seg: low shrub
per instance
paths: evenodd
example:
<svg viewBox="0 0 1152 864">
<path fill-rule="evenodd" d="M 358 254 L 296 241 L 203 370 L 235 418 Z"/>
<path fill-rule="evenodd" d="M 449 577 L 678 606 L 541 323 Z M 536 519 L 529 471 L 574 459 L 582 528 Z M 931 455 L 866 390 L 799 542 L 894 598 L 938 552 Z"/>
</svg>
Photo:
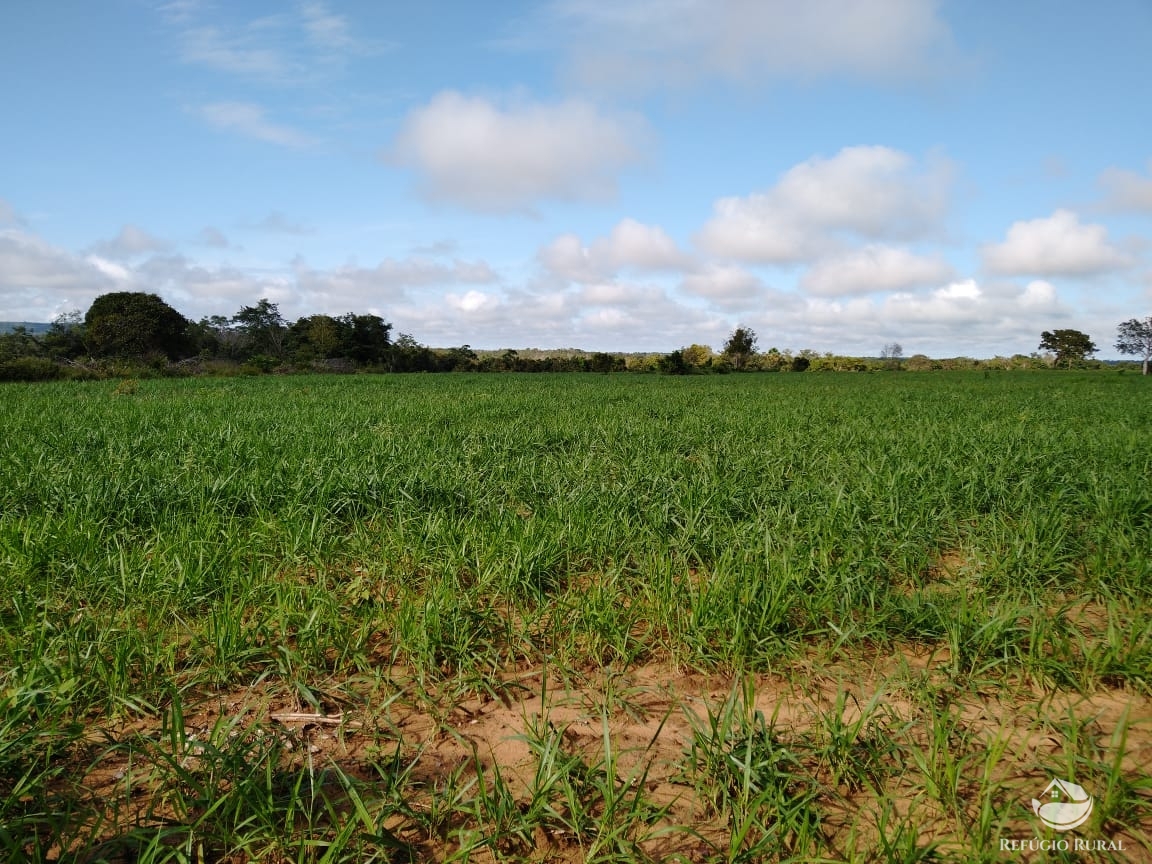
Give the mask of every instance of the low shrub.
<svg viewBox="0 0 1152 864">
<path fill-rule="evenodd" d="M 25 381 L 29 382 L 55 380 L 62 377 L 62 372 L 60 366 L 49 359 L 36 357 L 21 357 L 0 363 L 0 381 Z"/>
</svg>

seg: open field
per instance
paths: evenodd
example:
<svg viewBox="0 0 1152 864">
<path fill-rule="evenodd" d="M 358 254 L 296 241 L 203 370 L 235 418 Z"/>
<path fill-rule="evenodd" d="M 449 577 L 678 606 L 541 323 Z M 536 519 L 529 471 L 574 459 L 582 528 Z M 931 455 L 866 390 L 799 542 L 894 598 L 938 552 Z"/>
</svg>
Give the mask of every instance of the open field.
<svg viewBox="0 0 1152 864">
<path fill-rule="evenodd" d="M 0 395 L 0 859 L 79 861 L 847 861 L 1152 860 L 1152 392 L 1139 376 L 1099 373 L 656 376 L 481 375 L 307 377 L 6 385 Z M 1066 836 L 1045 829 L 1030 805 L 1054 777 L 1079 783 L 1096 799 L 1089 822 Z M 1112 848 L 1088 852 L 1002 851 L 1003 839 L 1079 839 Z"/>
</svg>

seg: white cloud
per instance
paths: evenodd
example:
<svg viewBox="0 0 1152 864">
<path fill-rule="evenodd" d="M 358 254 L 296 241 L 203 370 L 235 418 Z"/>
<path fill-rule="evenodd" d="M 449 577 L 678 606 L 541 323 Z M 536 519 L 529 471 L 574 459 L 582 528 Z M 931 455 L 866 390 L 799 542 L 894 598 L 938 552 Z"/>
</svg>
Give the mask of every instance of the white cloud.
<svg viewBox="0 0 1152 864">
<path fill-rule="evenodd" d="M 271 122 L 266 117 L 264 108 L 256 104 L 240 102 L 221 102 L 201 106 L 196 112 L 211 125 L 219 129 L 237 133 L 248 138 L 293 148 L 303 148 L 315 145 L 318 141 L 314 137 L 288 126 Z"/>
<path fill-rule="evenodd" d="M 51 246 L 40 238 L 17 229 L 0 229 L 0 320 L 50 321 L 59 312 L 86 308 L 98 294 L 122 290 L 157 292 L 188 318 L 217 314 L 228 315 L 264 296 L 280 304 L 285 317 L 322 313 L 367 312 L 389 316 L 391 307 L 404 301 L 409 291 L 417 293 L 455 285 L 493 285 L 501 279 L 487 262 L 455 259 L 449 262 L 422 258 L 384 258 L 377 266 L 368 268 L 349 266 L 315 271 L 299 260 L 278 270 L 204 266 L 179 254 L 154 254 L 141 260 L 135 255 L 114 257 L 92 250 L 80 255 Z"/>
<path fill-rule="evenodd" d="M 846 237 L 903 240 L 925 236 L 938 230 L 947 207 L 952 170 L 943 159 L 931 159 L 921 167 L 906 153 L 883 146 L 846 147 L 832 158 L 814 157 L 789 169 L 770 190 L 742 198 L 724 197 L 714 204 L 714 214 L 699 233 L 696 241 L 707 251 L 718 256 L 762 263 L 784 263 L 808 260 L 835 251 Z"/>
<path fill-rule="evenodd" d="M 0 320 L 50 321 L 58 314 L 89 305 L 98 294 L 116 289 L 116 281 L 93 263 L 49 244 L 36 236 L 17 230 L 0 231 Z"/>
<path fill-rule="evenodd" d="M 156 7 L 178 38 L 181 59 L 185 62 L 259 83 L 281 86 L 315 82 L 343 69 L 347 59 L 379 53 L 393 46 L 389 42 L 359 39 L 347 17 L 333 12 L 324 0 L 307 0 L 292 4 L 279 4 L 283 9 L 241 22 L 220 12 L 220 4 L 177 0 Z"/>
<path fill-rule="evenodd" d="M 129 268 L 123 264 L 111 261 L 98 255 L 89 255 L 84 260 L 90 264 L 104 275 L 117 282 L 124 283 L 125 288 L 132 282 L 132 274 Z"/>
<path fill-rule="evenodd" d="M 801 281 L 801 287 L 810 294 L 832 296 L 910 289 L 940 283 L 952 277 L 952 267 L 940 258 L 919 256 L 905 249 L 886 246 L 870 245 L 854 252 L 820 261 L 807 272 Z"/>
<path fill-rule="evenodd" d="M 935 356 L 966 354 L 984 358 L 996 353 L 1027 353 L 1033 350 L 1044 326 L 1059 326 L 1072 315 L 1050 283 L 1035 281 L 1023 287 L 1012 284 L 982 285 L 973 279 L 958 280 L 928 292 L 896 292 L 882 296 L 846 298 L 809 297 L 802 305 L 784 306 L 769 322 L 767 317 L 749 319 L 753 326 L 765 324 L 765 333 L 786 334 L 794 346 L 808 344 L 847 354 L 875 355 L 886 342 L 901 341 L 907 353 L 923 352 Z"/>
<path fill-rule="evenodd" d="M 449 91 L 438 94 L 430 103 L 409 113 L 385 160 L 416 172 L 421 190 L 428 198 L 486 212 L 526 212 L 543 199 L 607 199 L 615 195 L 617 174 L 642 160 L 646 127 L 640 119 L 629 115 L 607 115 L 586 101 L 572 100 L 551 104 L 518 101 L 504 104 Z"/>
<path fill-rule="evenodd" d="M 117 236 L 109 240 L 98 243 L 92 249 L 97 255 L 120 259 L 136 257 L 148 253 L 162 251 L 168 247 L 167 243 L 136 226 L 131 224 L 125 224 L 121 229 Z"/>
<path fill-rule="evenodd" d="M 441 346 L 468 343 L 481 348 L 518 347 L 579 347 L 588 350 L 644 350 L 667 351 L 692 342 L 710 341 L 719 343 L 731 326 L 725 317 L 712 310 L 687 305 L 657 286 L 629 283 L 610 283 L 535 291 L 520 289 L 498 292 L 450 293 L 441 298 L 409 298 L 411 302 L 392 307 L 397 330 L 416 333 L 422 341 Z"/>
<path fill-rule="evenodd" d="M 658 226 L 647 225 L 631 219 L 624 219 L 616 225 L 606 241 L 597 241 L 593 247 L 594 254 L 599 253 L 619 267 L 630 267 L 647 271 L 674 270 L 682 268 L 688 263 L 688 256 L 679 250 L 674 241 Z"/>
<path fill-rule="evenodd" d="M 1026 308 L 1037 309 L 1054 309 L 1059 303 L 1055 287 L 1049 282 L 1041 280 L 1034 280 L 1028 284 L 1019 298 L 1020 305 Z"/>
<path fill-rule="evenodd" d="M 538 251 L 537 258 L 548 272 L 564 280 L 580 282 L 593 282 L 611 275 L 591 260 L 591 251 L 584 245 L 578 235 L 569 233 L 558 236 Z"/>
<path fill-rule="evenodd" d="M 451 293 L 447 294 L 445 298 L 450 306 L 463 312 L 470 313 L 485 309 L 491 309 L 499 305 L 499 299 L 494 295 L 472 289 L 462 295 Z"/>
<path fill-rule="evenodd" d="M 184 61 L 224 72 L 267 80 L 281 80 L 297 71 L 282 51 L 275 47 L 260 43 L 252 32 L 228 36 L 215 26 L 190 27 L 182 32 L 182 57 Z"/>
<path fill-rule="evenodd" d="M 347 266 L 326 270 L 313 270 L 300 260 L 293 267 L 298 292 L 296 301 L 301 309 L 345 311 L 367 307 L 380 310 L 406 297 L 409 290 L 464 284 L 492 284 L 499 280 L 498 274 L 484 261 L 453 260 L 450 264 L 421 258 L 385 258 L 376 267 L 366 268 Z"/>
<path fill-rule="evenodd" d="M 310 38 L 318 45 L 328 49 L 340 51 L 352 49 L 357 44 L 351 34 L 348 22 L 345 17 L 333 14 L 323 2 L 308 2 L 301 6 L 304 27 Z"/>
<path fill-rule="evenodd" d="M 1124 211 L 1152 214 L 1152 176 L 1144 176 L 1132 171 L 1115 168 L 1111 168 L 1102 173 L 1100 182 L 1105 194 L 1104 204 L 1109 210 Z M 1149 170 L 1152 175 L 1152 162 L 1149 162 Z"/>
<path fill-rule="evenodd" d="M 594 0 L 554 0 L 536 21 L 536 29 L 545 31 L 544 48 L 557 37 L 569 46 L 568 66 L 571 76 L 580 84 L 598 89 L 636 91 L 660 87 L 692 85 L 716 80 L 740 84 L 758 84 L 780 78 L 805 79 L 836 75 L 883 79 L 919 76 L 957 61 L 937 0 L 803 0 L 616 0 L 610 4 Z"/>
<path fill-rule="evenodd" d="M 760 278 L 742 267 L 729 265 L 711 265 L 698 272 L 687 275 L 681 283 L 681 289 L 687 293 L 713 301 L 725 308 L 744 307 L 754 304 L 763 298 L 767 287 Z"/>
<path fill-rule="evenodd" d="M 1066 313 L 1052 284 L 1034 281 L 1021 290 L 1017 286 L 1009 291 L 994 293 L 981 286 L 973 278 L 952 283 L 926 294 L 895 293 L 885 298 L 877 307 L 880 318 L 898 325 L 924 325 L 931 329 L 949 325 L 969 325 L 994 329 L 1014 328 L 1031 339 L 1038 336 L 1035 314 L 1046 311 L 1059 318 Z"/>
<path fill-rule="evenodd" d="M 677 271 L 693 267 L 691 257 L 679 249 L 674 241 L 658 226 L 647 225 L 632 219 L 624 219 L 615 226 L 607 237 L 598 238 L 586 247 L 576 234 L 562 234 L 538 251 L 538 259 L 549 272 L 565 280 L 580 282 L 593 282 L 610 278 L 622 270 L 645 272 Z"/>
<path fill-rule="evenodd" d="M 190 261 L 182 255 L 153 256 L 132 269 L 133 274 L 139 285 L 161 294 L 179 311 L 187 317 L 195 319 L 207 315 L 232 315 L 243 305 L 250 304 L 265 296 L 276 303 L 290 302 L 294 296 L 292 281 L 282 274 L 253 273 L 237 267 L 206 267 Z"/>
<path fill-rule="evenodd" d="M 1132 260 L 1108 241 L 1106 228 L 1102 225 L 1081 224 L 1077 215 L 1072 211 L 1059 209 L 1050 217 L 1015 222 L 1009 229 L 1004 243 L 985 245 L 982 250 L 984 265 L 989 271 L 1002 274 L 1052 276 L 1086 276 L 1125 268 Z"/>
</svg>

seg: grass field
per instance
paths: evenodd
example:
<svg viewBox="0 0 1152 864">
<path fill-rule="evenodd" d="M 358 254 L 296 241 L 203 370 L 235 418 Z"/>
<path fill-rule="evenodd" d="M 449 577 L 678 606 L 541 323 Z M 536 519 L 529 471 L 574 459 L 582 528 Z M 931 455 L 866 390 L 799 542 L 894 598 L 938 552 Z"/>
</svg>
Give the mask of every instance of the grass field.
<svg viewBox="0 0 1152 864">
<path fill-rule="evenodd" d="M 656 376 L 481 375 L 306 377 L 5 385 L 0 396 L 0 860 L 103 861 L 845 861 L 1152 860 L 1152 392 L 1139 376 L 1099 373 Z M 1091 820 L 1065 836 L 1044 827 L 1030 805 L 1054 777 L 1079 783 L 1095 797 Z M 1004 852 L 1004 839 L 1091 840 L 1104 850 Z"/>
</svg>

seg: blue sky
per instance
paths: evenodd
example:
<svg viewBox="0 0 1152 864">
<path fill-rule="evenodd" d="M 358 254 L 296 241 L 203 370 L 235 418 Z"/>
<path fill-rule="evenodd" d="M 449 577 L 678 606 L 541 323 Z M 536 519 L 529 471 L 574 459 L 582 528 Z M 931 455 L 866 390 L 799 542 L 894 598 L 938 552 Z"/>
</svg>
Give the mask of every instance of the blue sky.
<svg viewBox="0 0 1152 864">
<path fill-rule="evenodd" d="M 540 2 L 210 2 L 203 0 L 106 0 L 102 2 L 7 3 L 0 10 L 0 111 L 0 320 L 50 320 L 112 290 L 153 290 L 190 318 L 234 312 L 266 296 L 287 316 L 373 312 L 426 344 L 665 351 L 695 342 L 719 347 L 736 323 L 754 327 L 764 347 L 874 354 L 894 340 L 909 354 L 988 356 L 1037 350 L 1041 330 L 1069 327 L 1088 331 L 1108 357 L 1118 321 L 1152 314 L 1152 6 L 1145 0 L 1020 0 L 997 4 L 901 0 L 544 0 Z"/>
</svg>

